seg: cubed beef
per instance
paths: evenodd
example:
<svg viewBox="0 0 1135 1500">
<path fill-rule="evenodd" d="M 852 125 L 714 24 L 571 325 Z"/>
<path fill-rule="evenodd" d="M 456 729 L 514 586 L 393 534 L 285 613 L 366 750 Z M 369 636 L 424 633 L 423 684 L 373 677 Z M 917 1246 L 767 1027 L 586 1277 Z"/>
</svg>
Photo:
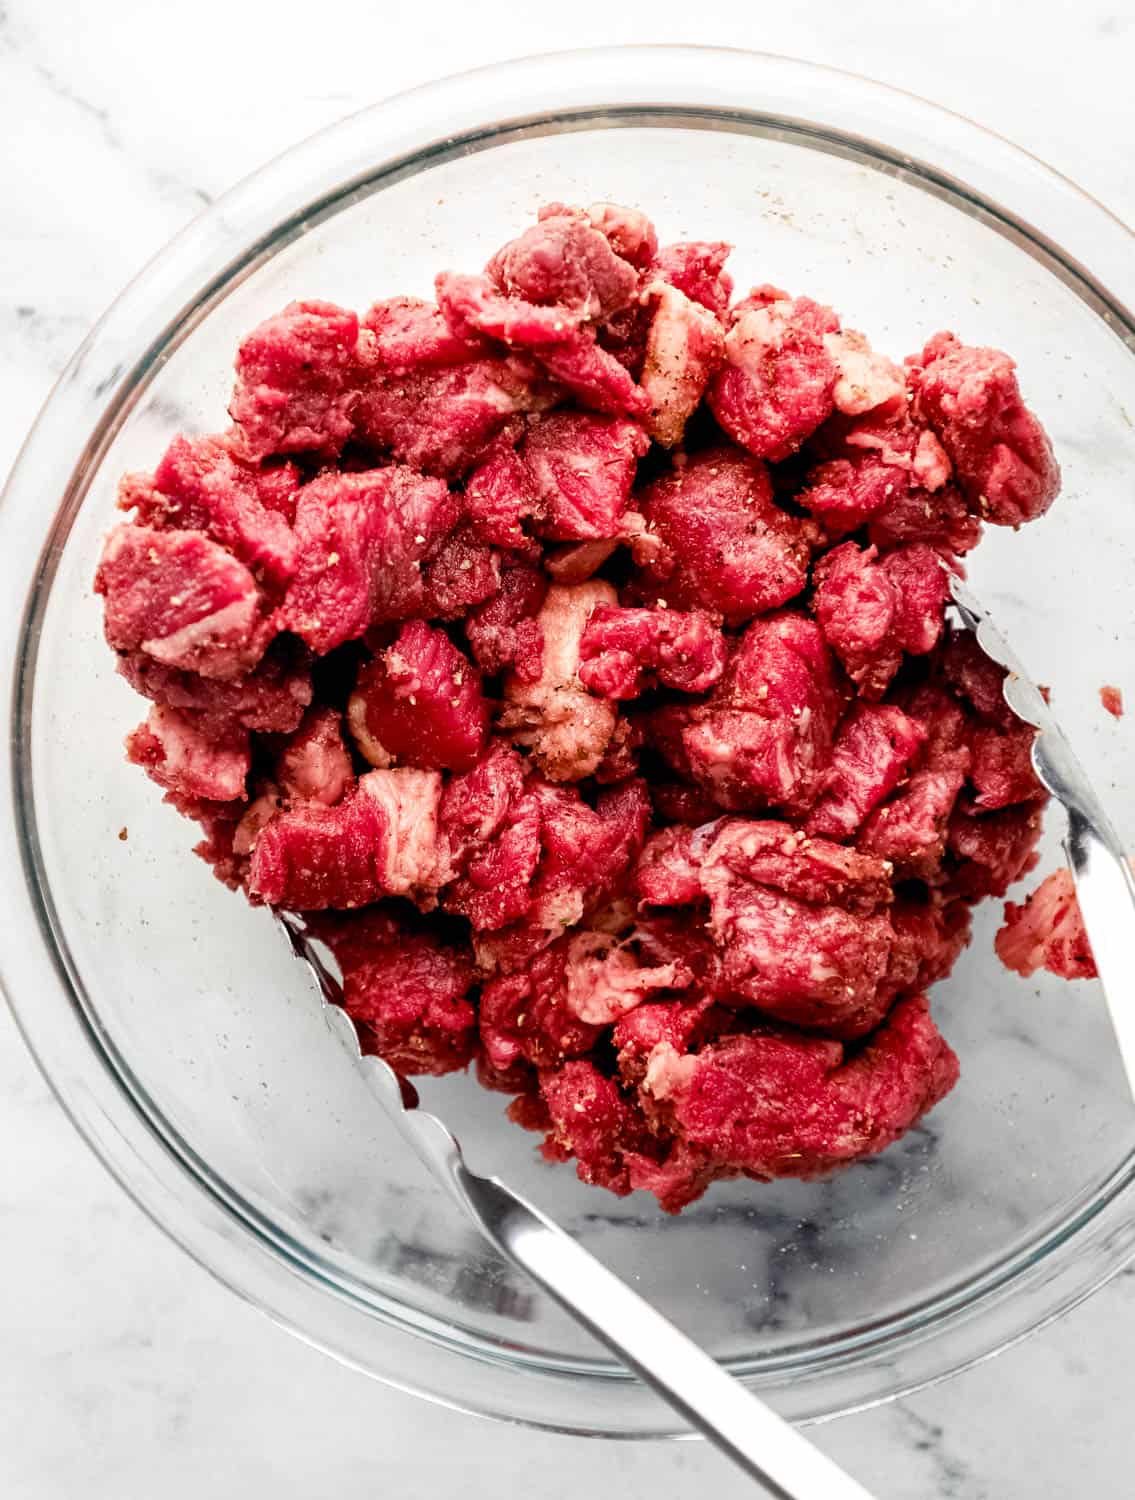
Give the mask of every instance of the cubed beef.
<svg viewBox="0 0 1135 1500">
<path fill-rule="evenodd" d="M 526 548 L 528 540 L 522 523 L 537 510 L 538 497 L 532 474 L 513 444 L 512 434 L 506 433 L 496 440 L 482 462 L 470 475 L 465 485 L 463 506 L 465 515 L 475 535 L 485 541 L 501 547 L 520 550 Z"/>
<path fill-rule="evenodd" d="M 429 769 L 469 771 L 483 754 L 488 738 L 489 710 L 481 691 L 480 674 L 441 630 L 415 619 L 403 625 L 395 643 L 362 667 L 348 707 L 349 723 L 356 746 L 371 764 L 382 768 L 399 762 Z"/>
<path fill-rule="evenodd" d="M 361 362 L 367 369 L 391 375 L 403 375 L 424 369 L 457 365 L 488 350 L 483 341 L 459 336 L 453 332 L 436 304 L 410 297 L 395 297 L 373 305 L 362 321 L 360 336 Z"/>
<path fill-rule="evenodd" d="M 477 1042 L 476 1010 L 466 997 L 473 980 L 472 956 L 396 910 L 379 907 L 316 924 L 315 931 L 334 951 L 343 976 L 343 1005 L 355 1024 L 363 1051 L 381 1056 L 402 1075 L 441 1075 L 466 1068 Z"/>
<path fill-rule="evenodd" d="M 905 397 L 906 385 L 904 373 L 893 361 L 873 350 L 865 337 L 852 329 L 825 334 L 825 346 L 836 367 L 836 376 L 832 394 L 835 410 L 847 416 L 858 416 L 882 408 L 888 408 Z"/>
<path fill-rule="evenodd" d="M 269 586 L 284 586 L 294 571 L 296 542 L 286 513 L 294 514 L 298 475 L 293 465 L 267 469 L 239 462 L 225 439 L 209 437 L 190 439 L 180 435 L 173 440 L 153 475 L 128 475 L 119 490 L 119 507 L 134 510 L 137 522 L 155 529 L 201 530 L 234 554 Z"/>
<path fill-rule="evenodd" d="M 834 729 L 842 707 L 834 681 L 829 653 L 818 627 L 799 615 L 784 613 L 753 622 L 737 644 L 725 673 L 706 702 L 691 712 L 680 737 L 691 774 L 723 809 L 744 809 L 765 806 L 807 806 L 814 797 L 829 763 Z"/>
<path fill-rule="evenodd" d="M 338 803 L 355 784 L 353 764 L 342 734 L 342 718 L 337 709 L 324 706 L 311 709 L 277 756 L 275 768 L 275 781 L 286 796 L 296 801 L 313 801 L 328 806 Z"/>
<path fill-rule="evenodd" d="M 320 655 L 361 635 L 375 622 L 410 618 L 424 607 L 422 562 L 437 548 L 458 517 L 458 500 L 439 480 L 423 477 L 405 468 L 396 466 L 357 473 L 327 473 L 305 486 L 297 509 L 296 533 L 300 546 L 296 572 L 282 606 L 282 621 Z"/>
<path fill-rule="evenodd" d="M 158 703 L 206 716 L 217 725 L 236 724 L 255 731 L 288 733 L 296 728 L 312 698 L 311 676 L 303 648 L 293 649 L 299 645 L 281 638 L 272 644 L 254 671 L 247 676 L 221 683 L 162 663 L 140 651 L 123 653 L 118 660 L 118 671 L 138 693 Z"/>
<path fill-rule="evenodd" d="M 650 277 L 667 282 L 693 301 L 705 307 L 719 319 L 724 318 L 733 290 L 733 277 L 723 268 L 733 246 L 723 242 L 685 241 L 660 247 L 650 267 Z"/>
<path fill-rule="evenodd" d="M 488 601 L 499 593 L 502 569 L 500 554 L 478 538 L 470 526 L 460 525 L 440 541 L 430 559 L 422 565 L 423 615 L 444 620 L 459 620 L 471 609 Z"/>
<path fill-rule="evenodd" d="M 578 329 L 583 319 L 581 312 L 556 304 L 542 305 L 521 298 L 502 294 L 487 276 L 462 274 L 446 271 L 434 278 L 438 304 L 447 325 L 456 338 L 463 340 L 488 339 L 518 349 L 534 352 L 567 342 Z"/>
<path fill-rule="evenodd" d="M 370 904 L 387 895 L 411 896 L 428 902 L 438 885 L 437 811 L 442 787 L 439 772 L 402 768 L 368 772 L 337 806 L 328 807 L 316 802 L 300 803 L 272 818 L 259 833 L 253 850 L 249 874 L 249 893 L 267 904 L 295 910 L 349 909 Z"/>
<path fill-rule="evenodd" d="M 821 794 L 807 821 L 808 833 L 835 839 L 851 839 L 877 805 L 896 789 L 928 737 L 921 724 L 893 704 L 857 703 L 842 722 L 837 733 Z"/>
<path fill-rule="evenodd" d="M 339 452 L 352 433 L 352 416 L 356 398 L 358 323 L 356 315 L 325 301 L 292 302 L 280 313 L 260 324 L 241 344 L 236 361 L 237 382 L 228 409 L 236 428 L 235 442 L 251 461 L 271 455 L 310 451 L 333 456 Z"/>
<path fill-rule="evenodd" d="M 620 1092 L 616 1084 L 583 1058 L 540 1072 L 540 1090 L 551 1120 L 545 1154 L 555 1161 L 575 1157 L 578 1177 L 585 1183 L 601 1186 L 623 1197 L 632 1187 L 624 1154 L 645 1148 L 650 1138 L 643 1116 Z"/>
<path fill-rule="evenodd" d="M 964 781 L 964 772 L 954 768 L 936 769 L 927 766 L 915 772 L 896 794 L 876 808 L 865 821 L 859 834 L 858 847 L 890 861 L 902 875 L 933 881 L 939 878 L 948 820 Z"/>
<path fill-rule="evenodd" d="M 247 675 L 260 660 L 275 630 L 262 613 L 260 593 L 249 569 L 200 531 L 163 531 L 136 524 L 122 524 L 112 531 L 106 541 L 94 583 L 95 591 L 105 597 L 105 633 L 110 646 L 121 652 L 139 651 L 162 665 L 217 680 L 229 680 Z"/>
<path fill-rule="evenodd" d="M 995 524 L 1017 526 L 1046 512 L 1059 491 L 1060 472 L 1044 429 L 1022 400 L 1012 359 L 998 350 L 963 345 L 951 334 L 937 334 L 910 365 L 917 412 L 937 434 L 948 454 L 972 510 Z"/>
<path fill-rule="evenodd" d="M 943 630 L 948 579 L 934 551 L 924 544 L 909 545 L 879 558 L 875 548 L 860 549 L 851 541 L 828 552 L 815 569 L 816 584 L 812 607 L 826 638 L 864 699 L 879 699 L 902 664 L 903 654 L 924 655 L 934 649 Z"/>
<path fill-rule="evenodd" d="M 994 811 L 1017 803 L 1033 801 L 1045 795 L 1033 768 L 1031 754 L 1036 732 L 1032 726 L 1017 722 L 1005 730 L 985 724 L 974 729 L 971 736 L 972 760 L 969 778 L 974 790 L 973 806 L 980 812 Z"/>
<path fill-rule="evenodd" d="M 549 212 L 536 224 L 508 243 L 492 257 L 486 269 L 493 282 L 507 295 L 541 305 L 553 305 L 588 320 L 601 320 L 628 304 L 638 289 L 638 275 L 633 265 L 617 254 L 610 240 L 580 211 Z"/>
<path fill-rule="evenodd" d="M 630 497 L 637 462 L 650 445 L 640 426 L 626 420 L 585 413 L 557 412 L 531 421 L 522 451 L 535 499 L 535 529 L 546 538 L 562 540 L 589 540 L 617 537 Z"/>
<path fill-rule="evenodd" d="M 704 693 L 715 684 L 725 669 L 727 642 L 710 617 L 698 611 L 688 613 L 663 609 L 626 609 L 600 605 L 592 612 L 581 639 L 579 677 L 584 686 L 602 698 L 624 700 L 639 696 L 647 687 L 659 685 L 688 693 Z"/>
<path fill-rule="evenodd" d="M 878 1153 L 905 1132 L 952 1088 L 958 1075 L 957 1059 L 933 1024 L 925 997 L 900 1001 L 876 1036 L 849 1060 L 839 1042 L 775 1034 L 728 1037 L 684 1058 L 663 1044 L 656 1051 L 643 1086 L 655 1099 L 664 1100 L 683 1139 L 691 1146 L 756 1178 L 811 1177 L 846 1162 Z"/>
<path fill-rule="evenodd" d="M 144 723 L 127 737 L 127 759 L 143 768 L 159 785 L 188 797 L 224 802 L 245 798 L 245 782 L 251 766 L 249 735 L 246 729 L 234 727 L 219 734 L 208 732 L 196 714 L 155 704 Z"/>
<path fill-rule="evenodd" d="M 726 365 L 711 381 L 707 400 L 721 426 L 735 442 L 757 457 L 780 461 L 796 451 L 832 411 L 838 368 L 825 343 L 825 335 L 839 330 L 834 313 L 806 298 L 791 299 L 778 294 L 765 301 L 759 288 L 736 318 L 725 342 Z"/>
<path fill-rule="evenodd" d="M 1065 979 L 1096 978 L 1097 971 L 1070 872 L 1063 869 L 1050 874 L 1022 905 L 1005 903 L 1005 921 L 995 940 L 997 954 L 1006 967 L 1024 977 L 1030 977 L 1042 967 Z"/>
<path fill-rule="evenodd" d="M 537 618 L 543 644 L 540 675 L 535 681 L 523 677 L 515 670 L 506 677 L 504 685 L 505 706 L 498 722 L 517 744 L 527 747 L 544 774 L 554 781 L 577 781 L 592 774 L 600 762 L 616 725 L 615 705 L 591 696 L 579 680 L 580 642 L 593 609 L 616 604 L 615 590 L 609 583 L 594 581 L 571 586 L 552 585 Z"/>
<path fill-rule="evenodd" d="M 650 436 L 664 447 L 673 448 L 682 442 L 686 425 L 699 406 L 710 378 L 724 361 L 724 334 L 716 316 L 664 280 L 650 284 L 652 312 L 646 334 L 640 384 L 650 402 L 650 411 L 643 421 Z"/>
<path fill-rule="evenodd" d="M 657 235 L 650 219 L 642 211 L 609 202 L 597 202 L 588 208 L 588 218 L 592 226 L 605 236 L 616 255 L 641 270 L 652 263 L 658 248 Z"/>
<path fill-rule="evenodd" d="M 977 817 L 956 810 L 949 821 L 947 841 L 950 854 L 957 863 L 950 875 L 950 888 L 968 901 L 977 901 L 989 896 L 1003 896 L 1010 886 L 1034 868 L 1038 861 L 1036 849 L 1042 830 L 1042 807 L 1035 801 Z"/>
<path fill-rule="evenodd" d="M 645 604 L 660 601 L 677 608 L 713 610 L 734 625 L 787 602 L 805 587 L 814 529 L 775 505 L 766 468 L 760 462 L 717 447 L 697 455 L 650 484 L 639 498 L 651 545 L 635 547 L 635 558 L 640 564 L 637 591 Z"/>
<path fill-rule="evenodd" d="M 483 604 L 471 609 L 465 621 L 465 633 L 473 656 L 479 667 L 489 675 L 511 668 L 519 683 L 535 684 L 541 678 L 543 653 L 543 631 L 539 616 L 548 591 L 547 579 L 537 566 L 520 561 L 502 566 L 499 592 Z"/>
<path fill-rule="evenodd" d="M 494 439 L 514 414 L 545 409 L 555 401 L 555 392 L 529 359 L 509 355 L 475 357 L 453 365 L 424 364 L 403 373 L 368 372 L 360 393 L 356 414 L 357 434 L 368 444 L 388 452 L 399 462 L 427 474 L 450 477 L 468 472 L 486 455 Z"/>
</svg>

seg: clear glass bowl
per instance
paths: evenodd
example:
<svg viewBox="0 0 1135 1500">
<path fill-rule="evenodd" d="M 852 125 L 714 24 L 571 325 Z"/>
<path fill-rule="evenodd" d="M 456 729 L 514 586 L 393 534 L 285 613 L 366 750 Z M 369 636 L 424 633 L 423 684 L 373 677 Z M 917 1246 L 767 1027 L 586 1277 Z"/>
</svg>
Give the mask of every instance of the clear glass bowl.
<svg viewBox="0 0 1135 1500">
<path fill-rule="evenodd" d="M 13 852 L 2 871 L 4 980 L 24 1034 L 77 1126 L 136 1199 L 208 1269 L 292 1330 L 369 1373 L 456 1405 L 546 1427 L 618 1435 L 672 1433 L 677 1419 L 483 1245 L 411 1159 L 368 1096 L 268 918 L 224 891 L 188 852 L 194 834 L 122 758 L 121 739 L 143 711 L 113 670 L 90 581 L 121 471 L 152 464 L 174 431 L 221 426 L 237 337 L 292 296 L 321 296 L 359 307 L 389 292 L 429 293 L 436 268 L 474 268 L 546 198 L 622 200 L 651 210 L 663 234 L 729 238 L 738 282 L 773 281 L 829 302 L 896 356 L 941 327 L 1010 349 L 1064 464 L 1065 494 L 1049 517 L 1018 535 L 992 535 L 974 558 L 973 580 L 1043 682 L 1122 826 L 1135 826 L 1135 757 L 1095 696 L 1104 681 L 1128 685 L 1135 458 L 1135 334 L 1120 300 L 1132 284 L 1132 236 L 1104 210 L 1033 159 L 960 118 L 856 77 L 782 59 L 724 51 L 638 48 L 531 59 L 445 81 L 369 109 L 279 158 L 190 226 L 116 302 L 60 380 L 14 472 L 0 514 L 0 555 L 10 604 L 2 623 L 11 746 L 0 815 Z M 1116 1272 L 1135 1250 L 1133 1119 L 1101 999 L 1093 986 L 1019 982 L 994 960 L 990 909 L 951 981 L 936 992 L 936 1013 L 964 1063 L 959 1089 L 898 1149 L 823 1184 L 722 1185 L 676 1220 L 639 1194 L 621 1202 L 536 1159 L 530 1138 L 501 1119 L 502 1101 L 460 1077 L 427 1088 L 427 1098 L 459 1131 L 473 1166 L 498 1172 L 542 1205 L 741 1376 L 796 1419 L 816 1418 L 889 1397 L 952 1371 L 1040 1325 Z"/>
</svg>

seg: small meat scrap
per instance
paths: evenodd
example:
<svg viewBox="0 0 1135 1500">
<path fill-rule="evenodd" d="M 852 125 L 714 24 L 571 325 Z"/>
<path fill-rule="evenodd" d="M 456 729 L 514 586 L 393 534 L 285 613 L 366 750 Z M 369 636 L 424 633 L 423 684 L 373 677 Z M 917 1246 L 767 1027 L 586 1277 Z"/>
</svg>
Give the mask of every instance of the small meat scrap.
<svg viewBox="0 0 1135 1500">
<path fill-rule="evenodd" d="M 406 1075 L 473 1070 L 482 1086 L 509 1095 L 508 1120 L 540 1135 L 543 1157 L 614 1193 L 650 1192 L 665 1212 L 679 1212 L 719 1180 L 818 1177 L 887 1148 L 953 1087 L 958 1062 L 932 1021 L 925 991 L 948 976 L 970 937 L 977 903 L 1004 895 L 1035 866 L 1046 798 L 1031 766 L 1033 735 L 1005 701 L 1005 674 L 967 633 L 945 624 L 948 579 L 990 523 L 1016 527 L 1048 509 L 1060 474 L 1007 355 L 941 334 L 899 364 L 819 302 L 764 284 L 737 300 L 723 240 L 665 241 L 640 206 L 549 202 L 487 262 L 440 270 L 432 299 L 387 294 L 361 316 L 327 302 L 293 302 L 242 341 L 227 431 L 176 436 L 151 471 L 125 475 L 94 583 L 119 674 L 148 702 L 149 717 L 127 737 L 127 754 L 198 829 L 196 851 L 215 877 L 250 900 L 296 913 L 334 956 L 360 1044 Z M 1007 913 L 997 950 L 1017 972 L 1094 973 L 1069 876 L 1064 871 Z M 1119 689 L 1103 688 L 1104 708 L 1122 713 Z"/>
<path fill-rule="evenodd" d="M 1095 978 L 1097 973 L 1070 871 L 1058 870 L 1047 877 L 1022 905 L 1007 901 L 1004 911 L 1005 922 L 995 938 L 996 952 L 1006 967 L 1023 977 L 1030 977 L 1042 968 L 1066 979 Z"/>
<path fill-rule="evenodd" d="M 765 464 L 728 449 L 715 448 L 701 452 L 647 486 L 638 502 L 648 531 L 635 550 L 640 571 L 635 590 L 646 604 L 660 601 L 680 609 L 706 609 L 721 614 L 729 624 L 738 624 L 787 602 L 804 590 L 815 533 L 809 525 L 775 505 Z"/>
<path fill-rule="evenodd" d="M 1100 701 L 1105 710 L 1115 718 L 1119 719 L 1123 717 L 1124 711 L 1122 691 L 1117 687 L 1111 684 L 1102 686 L 1099 690 Z"/>
<path fill-rule="evenodd" d="M 636 698 L 649 686 L 658 685 L 690 693 L 705 693 L 721 677 L 727 658 L 727 642 L 712 618 L 701 612 L 686 613 L 665 609 L 628 609 L 599 605 L 590 615 L 580 643 L 579 681 L 590 691 L 602 698 L 620 700 Z"/>
</svg>

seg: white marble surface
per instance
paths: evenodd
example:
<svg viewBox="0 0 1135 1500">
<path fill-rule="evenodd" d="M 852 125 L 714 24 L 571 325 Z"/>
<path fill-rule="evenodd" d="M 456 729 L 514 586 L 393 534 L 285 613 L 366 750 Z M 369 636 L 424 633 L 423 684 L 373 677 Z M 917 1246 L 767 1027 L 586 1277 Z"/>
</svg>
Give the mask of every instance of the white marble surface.
<svg viewBox="0 0 1135 1500">
<path fill-rule="evenodd" d="M 102 306 L 172 232 L 237 178 L 296 138 L 385 93 L 475 63 L 556 47 L 646 39 L 751 45 L 839 64 L 916 90 L 972 115 L 1045 156 L 1130 220 L 1135 217 L 1130 74 L 1135 64 L 1135 15 L 1130 0 L 1088 0 L 1071 10 L 1057 0 L 933 0 L 887 9 L 861 0 L 807 0 L 778 8 L 725 5 L 695 13 L 689 5 L 581 0 L 549 11 L 492 0 L 415 6 L 324 0 L 317 6 L 206 0 L 175 10 L 148 0 L 9 0 L 0 6 L 0 266 L 1 392 L 0 471 L 5 470 L 51 381 Z M 710 1481 L 722 1497 L 752 1492 L 701 1446 L 611 1445 L 525 1433 L 438 1410 L 346 1371 L 277 1329 L 211 1281 L 137 1211 L 79 1142 L 0 1011 L 0 1494 L 28 1500 L 129 1500 L 143 1496 L 330 1496 L 358 1500 L 392 1486 L 406 1500 L 460 1493 L 472 1500 L 515 1487 L 556 1500 L 584 1490 L 636 1499 Z M 1082 1491 L 1097 1500 L 1128 1500 L 1134 1451 L 1129 1400 L 1135 1373 L 1135 1279 L 1130 1275 L 1020 1349 L 912 1400 L 823 1427 L 817 1439 L 886 1500 L 1020 1500 Z"/>
</svg>

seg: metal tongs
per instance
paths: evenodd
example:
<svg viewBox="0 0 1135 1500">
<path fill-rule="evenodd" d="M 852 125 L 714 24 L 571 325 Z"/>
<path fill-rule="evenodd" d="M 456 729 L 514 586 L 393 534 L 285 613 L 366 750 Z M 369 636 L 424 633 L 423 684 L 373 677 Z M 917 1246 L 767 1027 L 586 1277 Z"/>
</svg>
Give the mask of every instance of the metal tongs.
<svg viewBox="0 0 1135 1500">
<path fill-rule="evenodd" d="M 471 1172 L 452 1133 L 436 1116 L 419 1108 L 416 1090 L 379 1057 L 361 1054 L 353 1024 L 342 1007 L 342 990 L 297 916 L 275 912 L 296 956 L 306 963 L 319 985 L 329 1023 L 352 1051 L 373 1092 L 414 1152 L 498 1252 L 528 1275 L 683 1417 L 777 1500 L 871 1500 L 869 1493 L 537 1208 L 497 1178 Z M 981 606 L 953 574 L 949 589 L 963 625 L 974 632 L 985 653 L 1008 671 L 1004 696 L 1015 713 L 1038 730 L 1031 756 L 1039 779 L 1068 812 L 1064 843 L 1127 1074 L 1135 1090 L 1135 879 L 1116 833 L 1043 698 Z"/>
<path fill-rule="evenodd" d="M 781 1418 L 553 1221 L 498 1178 L 479 1175 L 466 1166 L 459 1143 L 440 1119 L 418 1107 L 417 1091 L 380 1058 L 360 1053 L 354 1026 L 342 1005 L 342 988 L 325 963 L 299 917 L 275 911 L 296 956 L 308 965 L 321 991 L 328 1022 L 355 1057 L 373 1093 L 414 1152 L 498 1252 L 526 1273 L 622 1362 L 777 1500 L 873 1500 L 869 1493 L 786 1421 Z"/>
<path fill-rule="evenodd" d="M 1067 828 L 1062 840 L 1128 1082 L 1135 1097 L 1135 876 L 1117 833 L 1045 699 L 987 613 L 960 579 L 950 574 L 950 595 L 963 625 L 972 631 L 986 655 L 1007 671 L 1003 692 L 1011 711 L 1037 730 L 1031 759 L 1038 779 L 1067 812 Z"/>
</svg>

